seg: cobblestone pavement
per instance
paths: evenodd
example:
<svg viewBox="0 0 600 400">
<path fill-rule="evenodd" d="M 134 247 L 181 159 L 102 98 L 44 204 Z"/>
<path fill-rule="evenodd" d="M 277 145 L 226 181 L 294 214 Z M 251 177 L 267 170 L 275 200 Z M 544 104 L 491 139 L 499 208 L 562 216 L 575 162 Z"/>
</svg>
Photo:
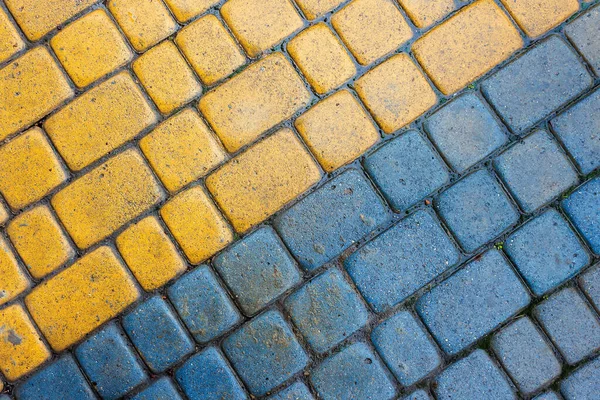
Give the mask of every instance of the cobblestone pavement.
<svg viewBox="0 0 600 400">
<path fill-rule="evenodd" d="M 533 399 L 600 400 L 600 0 L 0 0 L 0 400 L 76 399 L 351 399 L 474 400 Z"/>
</svg>

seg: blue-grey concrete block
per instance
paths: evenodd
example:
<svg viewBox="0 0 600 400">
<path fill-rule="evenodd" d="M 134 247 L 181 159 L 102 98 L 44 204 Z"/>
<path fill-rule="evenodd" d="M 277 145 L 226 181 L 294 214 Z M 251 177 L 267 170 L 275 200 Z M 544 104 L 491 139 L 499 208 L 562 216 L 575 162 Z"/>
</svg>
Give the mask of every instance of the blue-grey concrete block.
<svg viewBox="0 0 600 400">
<path fill-rule="evenodd" d="M 578 369 L 562 381 L 560 389 L 566 400 L 597 400 L 600 395 L 600 357 L 598 357 L 591 361 L 590 361 Z"/>
<path fill-rule="evenodd" d="M 565 200 L 562 203 L 563 208 L 571 220 L 590 246 L 594 253 L 600 254 L 600 178 L 596 178 L 587 182 L 581 186 Z"/>
<path fill-rule="evenodd" d="M 562 400 L 563 398 L 559 396 L 556 392 L 551 391 L 547 391 L 535 397 L 533 400 Z"/>
<path fill-rule="evenodd" d="M 291 385 L 277 393 L 269 397 L 268 396 L 268 400 L 314 400 L 314 398 L 305 384 L 301 382 L 296 382 Z"/>
<path fill-rule="evenodd" d="M 595 305 L 596 309 L 600 310 L 600 264 L 598 264 L 579 276 L 579 282 L 581 286 L 594 305 Z"/>
<path fill-rule="evenodd" d="M 422 390 L 418 390 L 403 398 L 402 400 L 433 400 L 430 396 L 426 391 Z"/>
<path fill-rule="evenodd" d="M 183 400 L 174 385 L 172 381 L 168 377 L 164 376 L 163 377 L 154 382 L 149 386 L 130 399 L 133 400 Z"/>
<path fill-rule="evenodd" d="M 597 75 L 600 76 L 600 7 L 596 6 L 583 14 L 568 25 L 564 31 L 569 39 L 592 67 Z"/>
</svg>

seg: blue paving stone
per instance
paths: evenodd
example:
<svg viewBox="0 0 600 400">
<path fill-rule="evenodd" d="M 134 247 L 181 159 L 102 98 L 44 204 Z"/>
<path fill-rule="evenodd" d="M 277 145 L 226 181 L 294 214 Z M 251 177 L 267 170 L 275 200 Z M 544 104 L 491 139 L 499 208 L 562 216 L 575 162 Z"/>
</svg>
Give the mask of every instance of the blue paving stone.
<svg viewBox="0 0 600 400">
<path fill-rule="evenodd" d="M 534 309 L 535 316 L 541 323 L 548 335 L 569 364 L 574 364 L 596 351 L 600 348 L 600 324 L 595 313 L 591 310 L 578 292 L 573 288 L 569 287 L 555 293 Z"/>
<path fill-rule="evenodd" d="M 490 332 L 528 304 L 530 299 L 526 289 L 502 255 L 497 250 L 490 250 L 473 261 L 420 298 L 417 303 L 416 309 L 444 351 L 450 354 L 457 353 Z"/>
<path fill-rule="evenodd" d="M 461 173 L 478 162 L 503 145 L 507 140 L 507 136 L 488 108 L 476 94 L 468 93 L 457 98 L 446 105 L 426 120 L 424 126 L 432 140 L 448 162 L 457 172 Z"/>
<path fill-rule="evenodd" d="M 493 400 L 516 399 L 516 395 L 506 378 L 498 367 L 494 363 L 486 352 L 482 350 L 475 350 L 473 353 L 450 366 L 437 377 L 434 391 L 438 400 Z"/>
<path fill-rule="evenodd" d="M 541 295 L 554 288 L 575 275 L 583 268 L 589 264 L 590 258 L 583 246 L 562 216 L 554 209 L 550 209 L 527 223 L 513 234 L 507 238 L 504 244 L 504 248 L 529 286 L 536 295 Z"/>
<path fill-rule="evenodd" d="M 458 261 L 459 254 L 456 248 L 441 227 L 436 218 L 426 211 L 418 211 L 364 246 L 345 261 L 345 267 L 360 291 L 370 305 L 378 312 L 382 312 L 399 303 Z"/>
<path fill-rule="evenodd" d="M 486 170 L 479 170 L 458 182 L 441 194 L 436 203 L 440 214 L 454 234 L 461 245 L 468 252 L 472 252 L 481 246 L 499 235 L 510 226 L 517 222 L 519 215 L 494 177 Z"/>
<path fill-rule="evenodd" d="M 264 227 L 238 242 L 219 255 L 214 261 L 214 266 L 231 290 L 245 314 L 249 316 L 255 314 L 280 295 L 300 281 L 300 275 L 293 260 L 276 234 L 271 227 Z"/>
<path fill-rule="evenodd" d="M 53 400 L 57 399 L 66 400 L 92 400 L 96 398 L 88 384 L 71 355 L 67 354 L 46 366 L 21 383 L 17 385 L 15 394 L 19 400 Z"/>
<path fill-rule="evenodd" d="M 313 349 L 320 353 L 328 350 L 365 325 L 368 318 L 368 311 L 361 301 L 358 295 L 337 269 L 330 269 L 306 284 L 300 289 L 288 297 L 285 302 L 285 306 L 293 321 Z"/>
<path fill-rule="evenodd" d="M 252 393 L 260 396 L 265 394 L 277 386 L 289 379 L 304 368 L 308 362 L 308 357 L 286 322 L 278 311 L 269 311 L 251 320 L 224 340 L 223 349 L 233 366 Z"/>
<path fill-rule="evenodd" d="M 530 394 L 554 380 L 561 372 L 561 366 L 552 349 L 543 336 L 527 316 L 515 321 L 496 334 L 492 341 L 492 346 L 500 361 L 521 391 L 526 394 Z"/>
<path fill-rule="evenodd" d="M 441 159 L 435 152 L 427 141 L 416 131 L 410 131 L 397 138 L 388 142 L 365 160 L 365 168 L 395 210 L 399 211 L 407 208 L 418 202 L 449 181 L 449 175 Z"/>
<path fill-rule="evenodd" d="M 596 75 L 600 76 L 600 7 L 594 7 L 569 24 L 565 29 L 566 35 L 595 71 Z"/>
<path fill-rule="evenodd" d="M 583 174 L 589 174 L 600 166 L 600 90 L 597 89 L 593 94 L 580 101 L 556 118 L 552 120 L 552 126 L 562 142 L 577 163 Z M 600 17 L 600 8 L 598 14 Z M 600 38 L 598 41 L 600 46 Z"/>
<path fill-rule="evenodd" d="M 409 395 L 409 396 L 404 397 L 403 400 L 432 400 L 432 399 L 426 391 L 422 390 L 417 390 Z"/>
<path fill-rule="evenodd" d="M 218 282 L 209 267 L 202 265 L 181 277 L 168 290 L 168 295 L 180 316 L 196 340 L 200 343 L 204 343 L 224 333 L 240 321 L 241 317 L 235 306 Z"/>
<path fill-rule="evenodd" d="M 589 181 L 580 187 L 565 200 L 562 204 L 565 211 L 571 220 L 586 240 L 594 253 L 600 254 L 600 177 Z"/>
<path fill-rule="evenodd" d="M 75 353 L 79 362 L 87 376 L 94 385 L 99 394 L 105 399 L 118 399 L 146 380 L 147 376 L 141 364 L 127 340 L 115 323 L 111 323 L 77 347 Z"/>
<path fill-rule="evenodd" d="M 187 397 L 191 400 L 233 400 L 248 399 L 240 383 L 220 352 L 215 347 L 209 347 L 187 360 L 176 372 L 175 377 Z"/>
<path fill-rule="evenodd" d="M 371 336 L 372 341 L 375 348 L 389 368 L 403 386 L 409 386 L 417 382 L 439 366 L 442 361 L 436 347 L 412 314 L 407 311 L 402 311 L 384 321 L 373 329 Z"/>
<path fill-rule="evenodd" d="M 587 295 L 598 310 L 600 310 L 600 263 L 583 274 L 579 278 L 579 282 L 581 286 Z"/>
<path fill-rule="evenodd" d="M 495 159 L 494 164 L 499 174 L 525 212 L 531 212 L 554 199 L 561 193 L 578 182 L 578 178 L 575 170 L 557 144 L 545 131 L 539 130 L 516 144 Z"/>
<path fill-rule="evenodd" d="M 395 389 L 382 364 L 365 344 L 360 342 L 351 345 L 326 359 L 317 367 L 311 375 L 312 384 L 324 400 L 387 400 L 393 398 L 395 394 Z"/>
<path fill-rule="evenodd" d="M 163 377 L 153 383 L 148 387 L 136 395 L 130 400 L 181 400 L 181 397 L 177 391 L 172 381 L 167 377 Z"/>
<path fill-rule="evenodd" d="M 340 175 L 320 188 L 315 192 L 294 205 L 275 220 L 275 227 L 282 237 L 284 241 L 305 269 L 312 270 L 327 262 L 390 218 L 385 206 L 363 174 L 356 170 L 352 169 Z"/>
<path fill-rule="evenodd" d="M 285 389 L 272 396 L 268 397 L 268 400 L 314 400 L 314 398 L 305 384 L 301 382 L 296 382 Z"/>
<path fill-rule="evenodd" d="M 560 389 L 566 400 L 597 400 L 600 392 L 600 357 L 599 357 L 587 363 L 562 381 Z"/>
<path fill-rule="evenodd" d="M 559 395 L 552 391 L 547 391 L 549 392 L 545 392 L 535 397 L 533 400 L 562 400 L 562 397 L 559 397 Z"/>
<path fill-rule="evenodd" d="M 592 84 L 591 77 L 574 52 L 563 40 L 556 36 L 551 38 L 539 44 L 483 82 L 482 89 L 484 94 L 499 114 L 515 133 L 521 134 L 560 106 L 568 102 L 582 92 Z"/>
<path fill-rule="evenodd" d="M 123 318 L 123 326 L 133 343 L 148 366 L 155 372 L 161 372 L 171 367 L 186 355 L 194 351 L 195 347 L 193 342 L 187 335 L 183 327 L 164 300 L 156 295 L 141 304 L 130 313 Z"/>
<path fill-rule="evenodd" d="M 11 397 L 7 396 L 9 395 L 3 394 L 1 395 L 0 396 L 0 400 L 12 400 Z"/>
</svg>

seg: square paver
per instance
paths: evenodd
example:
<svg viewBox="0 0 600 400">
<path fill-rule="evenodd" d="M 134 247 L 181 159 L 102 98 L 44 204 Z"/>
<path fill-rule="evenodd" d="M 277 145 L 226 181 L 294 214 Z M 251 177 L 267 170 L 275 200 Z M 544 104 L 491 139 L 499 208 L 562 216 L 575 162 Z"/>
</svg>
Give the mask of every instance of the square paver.
<svg viewBox="0 0 600 400">
<path fill-rule="evenodd" d="M 575 371 L 569 376 L 563 380 L 560 386 L 561 392 L 567 400 L 592 400 L 596 398 L 600 390 L 600 357 L 598 357 L 591 361 L 590 361 Z"/>
<path fill-rule="evenodd" d="M 584 291 L 591 300 L 591 302 L 595 305 L 596 309 L 600 310 L 600 264 L 598 264 L 591 268 L 584 273 L 579 276 L 579 282 Z"/>
<path fill-rule="evenodd" d="M 131 400 L 158 400 L 162 399 L 169 400 L 182 400 L 182 399 L 173 382 L 168 377 L 164 376 L 159 379 L 143 390 L 133 397 L 132 396 Z"/>
<path fill-rule="evenodd" d="M 566 199 L 562 201 L 562 206 L 568 216 L 587 242 L 594 253 L 600 254 L 600 178 L 596 178 L 587 182 L 581 186 Z"/>
<path fill-rule="evenodd" d="M 589 10 L 573 21 L 569 23 L 565 29 L 565 33 L 569 39 L 592 67 L 596 73 L 596 75 L 600 75 L 600 7 L 597 6 Z"/>
<path fill-rule="evenodd" d="M 269 400 L 315 400 L 308 388 L 304 383 L 300 382 L 296 382 L 286 388 L 275 394 L 267 398 Z"/>
</svg>

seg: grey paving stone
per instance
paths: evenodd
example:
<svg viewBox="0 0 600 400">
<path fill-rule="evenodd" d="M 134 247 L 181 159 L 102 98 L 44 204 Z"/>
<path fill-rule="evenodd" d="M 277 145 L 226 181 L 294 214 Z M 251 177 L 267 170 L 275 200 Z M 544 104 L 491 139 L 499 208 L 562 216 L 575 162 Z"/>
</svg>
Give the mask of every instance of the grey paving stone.
<svg viewBox="0 0 600 400">
<path fill-rule="evenodd" d="M 563 380 L 560 389 L 566 400 L 597 400 L 600 395 L 600 357 L 597 358 L 587 363 L 578 369 L 569 376 Z"/>
<path fill-rule="evenodd" d="M 600 5 L 589 10 L 573 21 L 564 29 L 567 36 L 574 44 L 578 50 L 592 67 L 597 75 L 600 75 Z"/>
<path fill-rule="evenodd" d="M 579 276 L 579 281 L 581 286 L 587 295 L 591 300 L 597 309 L 600 310 L 600 264 L 598 264 Z"/>
<path fill-rule="evenodd" d="M 588 243 L 594 253 L 600 254 L 600 178 L 595 178 L 582 185 L 566 199 L 562 203 L 563 208 L 573 223 Z"/>
</svg>

